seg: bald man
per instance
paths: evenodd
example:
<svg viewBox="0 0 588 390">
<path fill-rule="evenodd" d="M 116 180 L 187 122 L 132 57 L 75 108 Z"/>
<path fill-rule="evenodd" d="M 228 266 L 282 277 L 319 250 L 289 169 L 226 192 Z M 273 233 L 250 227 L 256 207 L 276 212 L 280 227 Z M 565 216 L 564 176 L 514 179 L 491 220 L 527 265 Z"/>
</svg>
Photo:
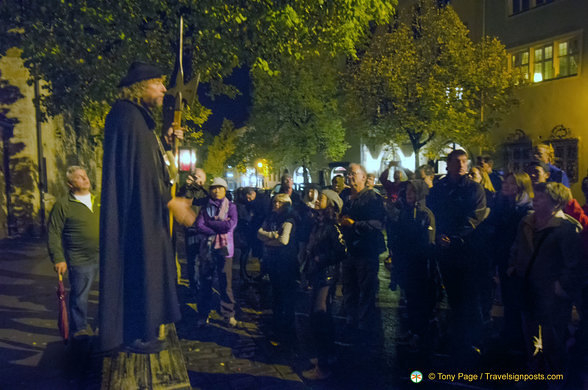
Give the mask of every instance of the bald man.
<svg viewBox="0 0 588 390">
<path fill-rule="evenodd" d="M 197 216 L 201 207 L 207 202 L 209 194 L 204 187 L 206 180 L 206 174 L 204 170 L 200 168 L 196 168 L 186 179 L 186 183 L 179 192 L 187 198 L 192 199 L 192 208 Z M 199 282 L 197 259 L 201 242 L 203 237 L 197 233 L 195 225 L 185 228 L 185 239 L 188 273 L 190 285 L 195 295 L 197 295 Z"/>
</svg>

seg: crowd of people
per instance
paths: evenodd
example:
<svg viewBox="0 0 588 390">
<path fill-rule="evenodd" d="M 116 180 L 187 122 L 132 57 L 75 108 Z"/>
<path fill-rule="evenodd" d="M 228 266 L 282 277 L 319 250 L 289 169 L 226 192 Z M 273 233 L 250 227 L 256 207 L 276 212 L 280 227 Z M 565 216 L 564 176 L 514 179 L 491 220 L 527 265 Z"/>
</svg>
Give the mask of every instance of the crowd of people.
<svg viewBox="0 0 588 390">
<path fill-rule="evenodd" d="M 341 283 L 346 324 L 339 342 L 346 345 L 361 344 L 373 338 L 380 258 L 387 250 L 392 290 L 399 288 L 406 305 L 408 331 L 405 338 L 413 350 L 427 350 L 431 335 L 431 326 L 441 301 L 446 297 L 450 309 L 449 338 L 456 368 L 469 367 L 473 353 L 483 354 L 483 330 L 492 322 L 491 307 L 498 300 L 504 305 L 504 319 L 500 337 L 505 346 L 527 356 L 530 369 L 562 373 L 569 362 L 571 320 L 573 308 L 582 321 L 575 340 L 585 351 L 587 296 L 586 269 L 588 209 L 572 197 L 566 173 L 553 164 L 553 149 L 547 144 L 538 145 L 532 162 L 522 171 L 502 174 L 494 170 L 492 159 L 483 155 L 469 171 L 467 153 L 457 149 L 447 156 L 447 175 L 438 179 L 432 167 L 426 164 L 413 173 L 392 163 L 379 177 L 383 190 L 375 188 L 376 177 L 359 164 L 349 164 L 345 176 L 335 176 L 329 188 L 307 185 L 302 192 L 294 190 L 291 175 L 282 175 L 279 193 L 271 195 L 255 188 L 240 188 L 231 195 L 226 180 L 215 176 L 207 187 L 206 172 L 197 168 L 179 191 L 179 197 L 170 201 L 170 176 L 161 139 L 153 133 L 155 125 L 149 109 L 161 105 L 164 90 L 159 69 L 141 63 L 133 65 L 120 85 L 124 94 L 107 117 L 101 212 L 90 194 L 90 184 L 84 169 L 75 165 L 66 172 L 71 194 L 55 206 L 49 219 L 49 249 L 56 272 L 62 274 L 70 269 L 72 336 L 90 334 L 86 311 L 88 291 L 100 265 L 100 340 L 104 351 L 124 346 L 133 353 L 153 353 L 166 348 L 157 333 L 159 325 L 179 320 L 174 264 L 169 233 L 169 209 L 186 228 L 185 235 L 189 280 L 197 295 L 198 327 L 208 326 L 210 310 L 218 310 L 229 327 L 238 326 L 232 282 L 233 259 L 239 263 L 241 281 L 252 282 L 246 267 L 251 256 L 261 260 L 260 280 L 267 276 L 272 289 L 273 338 L 277 343 L 296 339 L 295 308 L 298 289 L 308 291 L 313 368 L 302 373 L 308 379 L 318 380 L 330 377 L 335 338 L 332 305 L 336 284 Z M 215 279 L 220 303 L 217 308 L 212 293 Z M 581 187 L 588 197 L 588 177 Z M 97 215 L 102 217 L 98 236 Z M 394 167 L 393 181 L 388 179 Z"/>
<path fill-rule="evenodd" d="M 561 180 L 566 177 L 562 170 L 541 160 L 542 149 L 549 149 L 549 145 L 539 145 L 534 159 L 523 172 L 499 173 L 493 169 L 493 160 L 487 156 L 479 157 L 477 165 L 468 170 L 468 155 L 458 149 L 447 156 L 447 175 L 438 179 L 431 166 L 424 165 L 414 173 L 401 169 L 394 163 L 380 176 L 381 194 L 362 165 L 350 164 L 346 177 L 336 175 L 328 189 L 309 184 L 300 193 L 294 190 L 290 175 L 282 175 L 280 191 L 273 196 L 250 187 L 237 189 L 233 195 L 238 219 L 234 232 L 235 252 L 239 259 L 241 281 L 252 282 L 246 266 L 251 255 L 261 260 L 261 276 L 268 274 L 272 289 L 273 340 L 296 340 L 294 315 L 296 292 L 308 287 L 310 299 L 309 322 L 315 350 L 314 368 L 303 373 L 308 379 L 323 379 L 330 375 L 329 360 L 334 350 L 335 331 L 330 313 L 336 283 L 341 283 L 346 324 L 337 343 L 346 345 L 362 343 L 372 337 L 377 290 L 380 255 L 389 251 L 385 263 L 391 274 L 391 289 L 399 288 L 406 304 L 408 332 L 402 337 L 414 351 L 425 351 L 430 344 L 431 328 L 441 301 L 446 297 L 450 309 L 449 340 L 456 367 L 470 367 L 473 355 L 483 353 L 484 332 L 492 323 L 492 305 L 499 302 L 505 307 L 500 339 L 510 351 L 528 356 L 530 364 L 539 364 L 536 356 L 537 340 L 541 340 L 542 356 L 539 369 L 561 372 L 566 366 L 572 308 L 582 315 L 584 311 L 585 258 L 587 215 Z M 228 324 L 234 325 L 233 312 L 223 313 L 223 307 L 233 301 L 226 263 L 218 263 L 217 270 L 222 277 L 221 310 Z M 192 273 L 194 285 L 202 287 L 208 277 L 206 256 L 191 252 L 200 269 Z M 200 229 L 198 222 L 195 229 L 189 228 L 189 242 L 215 237 L 221 232 Z M 219 183 L 227 190 L 227 183 L 215 177 L 211 190 Z M 390 168 L 395 168 L 394 181 L 387 180 Z M 190 186 L 204 192 L 202 186 Z M 201 208 L 198 220 L 206 212 Z"/>
</svg>

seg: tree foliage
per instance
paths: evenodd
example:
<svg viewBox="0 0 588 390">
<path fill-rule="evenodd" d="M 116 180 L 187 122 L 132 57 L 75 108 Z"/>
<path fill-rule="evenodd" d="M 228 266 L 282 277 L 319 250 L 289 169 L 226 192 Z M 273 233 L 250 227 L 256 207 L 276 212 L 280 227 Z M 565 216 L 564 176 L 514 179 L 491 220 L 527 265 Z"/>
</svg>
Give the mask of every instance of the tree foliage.
<svg viewBox="0 0 588 390">
<path fill-rule="evenodd" d="M 235 129 L 234 124 L 229 120 L 224 120 L 219 134 L 215 136 L 211 144 L 208 146 L 206 159 L 204 163 L 203 168 L 211 177 L 224 176 L 226 164 L 228 160 L 235 152 L 237 148 L 237 142 L 241 134 L 239 130 Z"/>
<path fill-rule="evenodd" d="M 507 56 L 504 47 L 497 39 L 485 37 L 478 43 L 473 43 L 469 37 L 467 29 L 450 6 L 440 7 L 432 0 L 421 0 L 405 14 L 400 14 L 397 23 L 388 31 L 377 31 L 362 58 L 351 66 L 349 88 L 350 93 L 346 108 L 348 122 L 365 136 L 375 142 L 391 144 L 411 143 L 416 155 L 427 144 L 433 154 L 450 141 L 469 147 L 485 144 L 490 129 L 496 126 L 504 114 L 515 101 L 512 91 L 520 80 L 517 73 L 507 70 Z"/>
<path fill-rule="evenodd" d="M 310 56 L 302 60 L 294 61 L 285 57 L 279 68 L 279 73 L 273 74 L 257 71 L 253 73 L 253 105 L 249 130 L 243 138 L 241 152 L 243 158 L 252 161 L 258 158 L 267 158 L 275 167 L 294 163 L 309 166 L 313 157 L 320 154 L 325 158 L 333 160 L 340 159 L 349 146 L 345 140 L 345 130 L 342 124 L 339 103 L 339 79 L 343 64 L 339 59 L 325 56 Z"/>
<path fill-rule="evenodd" d="M 25 64 L 32 72 L 47 81 L 49 94 L 42 101 L 50 116 L 79 107 L 93 108 L 93 102 L 113 102 L 116 92 L 116 86 L 132 60 L 142 59 L 157 63 L 170 74 L 175 56 L 180 15 L 184 16 L 184 46 L 191 61 L 188 67 L 201 74 L 201 81 L 215 83 L 217 92 L 227 92 L 227 88 L 218 82 L 236 66 L 246 64 L 270 73 L 276 70 L 275 58 L 285 56 L 301 59 L 312 53 L 352 53 L 356 42 L 366 34 L 369 21 L 386 21 L 394 10 L 395 0 L 331 0 L 302 0 L 292 1 L 270 0 L 229 0 L 220 2 L 216 0 L 119 0 L 115 1 L 89 0 L 76 1 L 68 0 L 5 0 L 0 7 L 0 55 L 10 46 L 22 47 Z M 207 113 L 197 103 L 193 109 L 195 116 L 204 119 Z M 85 110 L 86 117 L 99 111 Z"/>
</svg>

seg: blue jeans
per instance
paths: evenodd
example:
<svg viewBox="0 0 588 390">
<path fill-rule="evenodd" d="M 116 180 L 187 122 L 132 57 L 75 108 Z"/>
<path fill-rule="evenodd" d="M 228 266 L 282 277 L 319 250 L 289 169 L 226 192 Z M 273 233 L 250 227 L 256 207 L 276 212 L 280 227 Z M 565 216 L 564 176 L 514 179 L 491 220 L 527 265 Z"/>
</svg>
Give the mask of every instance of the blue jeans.
<svg viewBox="0 0 588 390">
<path fill-rule="evenodd" d="M 94 280 L 98 271 L 98 264 L 82 265 L 68 267 L 70 288 L 69 313 L 70 333 L 73 334 L 87 327 L 87 315 L 88 297 Z"/>
</svg>

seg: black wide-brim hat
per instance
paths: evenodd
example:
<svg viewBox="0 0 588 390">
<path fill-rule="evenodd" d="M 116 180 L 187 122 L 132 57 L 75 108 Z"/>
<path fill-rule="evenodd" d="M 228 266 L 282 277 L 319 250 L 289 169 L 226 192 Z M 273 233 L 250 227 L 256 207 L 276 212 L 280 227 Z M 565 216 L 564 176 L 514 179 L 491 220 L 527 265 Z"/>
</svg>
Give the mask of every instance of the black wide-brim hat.
<svg viewBox="0 0 588 390">
<path fill-rule="evenodd" d="M 143 62 L 133 62 L 130 66 L 128 71 L 126 75 L 122 78 L 118 85 L 119 88 L 126 87 L 141 81 L 163 77 L 162 76 L 164 73 L 157 67 L 153 65 Z"/>
</svg>

